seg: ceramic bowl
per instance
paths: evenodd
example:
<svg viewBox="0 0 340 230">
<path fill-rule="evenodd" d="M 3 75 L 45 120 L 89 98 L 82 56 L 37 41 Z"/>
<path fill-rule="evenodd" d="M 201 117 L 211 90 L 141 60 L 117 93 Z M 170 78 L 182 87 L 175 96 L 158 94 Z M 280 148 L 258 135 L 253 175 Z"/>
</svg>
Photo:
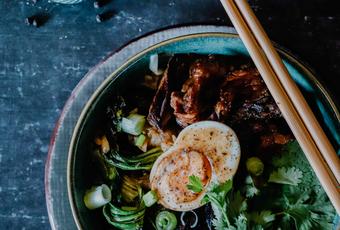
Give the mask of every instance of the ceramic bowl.
<svg viewBox="0 0 340 230">
<path fill-rule="evenodd" d="M 133 93 L 135 84 L 142 80 L 148 68 L 149 59 L 150 55 L 158 53 L 168 54 L 181 53 L 220 54 L 231 56 L 237 55 L 250 56 L 239 37 L 235 34 L 219 33 L 202 33 L 177 37 L 160 43 L 150 47 L 143 51 L 136 54 L 121 66 L 103 81 L 87 102 L 81 113 L 74 130 L 69 150 L 68 163 L 68 191 L 73 215 L 78 228 L 87 229 L 102 229 L 105 224 L 100 211 L 90 211 L 84 206 L 83 197 L 85 192 L 92 184 L 88 179 L 93 172 L 92 164 L 89 155 L 90 148 L 88 143 L 92 143 L 94 135 L 94 131 L 101 121 L 104 109 L 114 93 L 118 92 L 124 94 L 128 92 Z M 300 88 L 332 142 L 338 151 L 339 148 L 339 113 L 328 95 L 321 86 L 312 73 L 307 67 L 283 49 L 277 48 L 282 57 L 290 73 Z"/>
</svg>

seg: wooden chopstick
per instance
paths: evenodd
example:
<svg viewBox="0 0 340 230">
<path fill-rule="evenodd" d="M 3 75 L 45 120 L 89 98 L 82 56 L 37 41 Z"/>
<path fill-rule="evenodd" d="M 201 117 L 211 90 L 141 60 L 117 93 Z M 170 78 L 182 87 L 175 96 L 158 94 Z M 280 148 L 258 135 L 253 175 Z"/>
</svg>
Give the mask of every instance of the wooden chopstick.
<svg viewBox="0 0 340 230">
<path fill-rule="evenodd" d="M 276 102 L 293 133 L 305 154 L 311 166 L 315 172 L 320 182 L 337 212 L 340 213 L 340 187 L 335 175 L 338 175 L 339 171 L 333 171 L 323 158 L 321 153 L 313 137 L 307 128 L 302 118 L 303 114 L 298 113 L 302 110 L 297 110 L 290 96 L 286 91 L 290 90 L 285 89 L 282 82 L 279 80 L 278 76 L 261 46 L 252 32 L 253 32 L 237 6 L 233 0 L 221 0 L 222 3 L 234 26 L 238 32 L 241 38 L 260 73 L 268 88 Z M 317 134 L 318 130 L 314 130 L 314 135 Z M 331 150 L 329 155 L 333 154 Z M 324 152 L 325 155 L 330 152 Z M 242 3 L 244 7 L 245 2 Z M 277 73 L 281 74 L 282 71 Z M 248 12 L 242 12 L 246 14 Z M 324 151 L 326 149 L 320 149 Z M 264 33 L 263 28 L 262 31 Z"/>
<path fill-rule="evenodd" d="M 338 182 L 340 182 L 340 160 L 327 137 L 307 103 L 298 87 L 290 76 L 280 57 L 273 46 L 271 42 L 248 3 L 244 0 L 234 0 L 237 6 L 245 20 L 264 52 L 277 76 L 281 82 L 287 93 L 301 117 L 305 125 L 327 163 L 331 169 Z"/>
</svg>

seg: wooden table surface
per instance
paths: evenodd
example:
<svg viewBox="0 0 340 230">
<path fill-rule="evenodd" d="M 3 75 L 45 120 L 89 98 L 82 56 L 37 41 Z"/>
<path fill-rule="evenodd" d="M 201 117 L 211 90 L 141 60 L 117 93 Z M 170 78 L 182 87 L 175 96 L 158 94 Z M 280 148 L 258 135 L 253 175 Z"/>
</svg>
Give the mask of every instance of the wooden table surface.
<svg viewBox="0 0 340 230">
<path fill-rule="evenodd" d="M 35 5 L 32 0 L 2 0 L 0 4 L 0 176 L 0 229 L 49 229 L 44 192 L 44 168 L 50 137 L 54 126 L 64 104 L 72 90 L 88 70 L 114 51 L 132 39 L 161 28 L 183 24 L 206 24 L 231 25 L 218 0 L 153 0 L 139 1 L 113 0 L 100 9 L 94 9 L 92 0 L 88 0 L 76 5 L 67 5 L 55 4 L 45 0 L 38 0 Z M 318 78 L 333 95 L 336 102 L 340 102 L 340 8 L 337 0 L 251 0 L 250 3 L 272 40 L 293 52 L 313 68 L 317 74 Z M 24 24 L 25 17 L 32 15 L 40 15 L 41 24 L 38 28 Z M 111 18 L 101 23 L 96 23 L 96 13 L 112 12 Z"/>
</svg>

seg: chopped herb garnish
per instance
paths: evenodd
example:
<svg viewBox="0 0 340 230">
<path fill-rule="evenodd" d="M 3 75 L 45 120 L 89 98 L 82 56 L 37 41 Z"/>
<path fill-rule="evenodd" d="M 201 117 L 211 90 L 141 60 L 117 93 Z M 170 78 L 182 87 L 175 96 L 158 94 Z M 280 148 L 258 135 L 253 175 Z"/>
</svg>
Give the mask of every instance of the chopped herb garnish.
<svg viewBox="0 0 340 230">
<path fill-rule="evenodd" d="M 192 175 L 190 176 L 189 177 L 189 183 L 187 184 L 187 188 L 193 192 L 195 193 L 199 193 L 203 190 L 203 186 L 202 182 L 198 176 Z"/>
</svg>

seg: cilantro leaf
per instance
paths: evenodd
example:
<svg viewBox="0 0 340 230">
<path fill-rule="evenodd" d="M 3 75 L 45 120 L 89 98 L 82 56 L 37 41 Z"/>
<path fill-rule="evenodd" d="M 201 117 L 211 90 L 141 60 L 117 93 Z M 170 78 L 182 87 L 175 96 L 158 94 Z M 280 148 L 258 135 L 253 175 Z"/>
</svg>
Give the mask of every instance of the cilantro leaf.
<svg viewBox="0 0 340 230">
<path fill-rule="evenodd" d="M 216 230 L 235 229 L 230 223 L 227 212 L 227 207 L 229 203 L 227 195 L 227 193 L 231 190 L 232 186 L 232 182 L 233 181 L 229 180 L 219 185 L 214 186 L 211 191 L 207 192 L 204 198 L 202 199 L 206 202 L 209 201 L 211 205 L 214 214 L 214 218 L 212 221 L 213 226 L 214 226 Z"/>
<path fill-rule="evenodd" d="M 228 209 L 228 215 L 232 218 L 238 218 L 239 215 L 247 210 L 247 203 L 246 198 L 242 197 L 240 191 L 235 192 L 230 195 L 230 203 Z"/>
<path fill-rule="evenodd" d="M 321 230 L 332 229 L 333 224 L 332 224 L 334 216 L 334 209 L 328 200 L 325 194 L 320 194 L 313 198 L 314 195 L 312 191 L 306 191 L 302 194 L 298 195 L 299 190 L 290 189 L 289 192 L 286 192 L 282 199 L 284 218 L 282 218 L 281 224 L 284 226 L 294 225 L 296 229 L 306 230 L 315 229 Z M 295 188 L 293 185 L 289 187 Z"/>
<path fill-rule="evenodd" d="M 280 153 L 275 156 L 272 160 L 272 163 L 275 168 L 286 167 L 294 167 L 299 169 L 303 174 L 303 179 L 298 186 L 302 193 L 307 190 L 314 190 L 317 194 L 324 193 L 324 191 L 319 182 L 306 157 L 304 153 L 300 147 L 297 141 L 291 141 L 284 146 Z"/>
<path fill-rule="evenodd" d="M 271 213 L 273 212 L 266 210 L 264 210 L 260 212 L 254 212 L 250 213 L 248 217 L 249 219 L 250 220 L 259 225 L 264 226 L 269 223 L 275 220 L 275 215 Z"/>
<path fill-rule="evenodd" d="M 193 192 L 195 193 L 199 193 L 203 190 L 203 186 L 202 182 L 198 176 L 192 175 L 190 176 L 189 177 L 189 183 L 187 184 L 187 188 Z"/>
<path fill-rule="evenodd" d="M 278 169 L 278 170 L 271 173 L 269 178 L 268 182 L 283 184 L 297 185 L 301 182 L 300 178 L 301 179 L 303 175 L 301 171 L 298 168 L 292 167 L 286 169 L 285 167 L 282 167 Z"/>
<path fill-rule="evenodd" d="M 229 180 L 224 183 L 218 185 L 214 187 L 211 191 L 211 192 L 220 194 L 221 196 L 225 195 L 224 196 L 232 189 L 232 180 Z"/>
<path fill-rule="evenodd" d="M 247 176 L 245 182 L 245 184 L 244 188 L 245 194 L 247 198 L 251 198 L 255 196 L 255 195 L 259 195 L 260 191 L 261 190 L 257 189 L 255 185 L 251 176 Z"/>
<path fill-rule="evenodd" d="M 247 217 L 246 219 L 245 215 L 241 214 L 236 218 L 235 219 L 235 225 L 237 230 L 246 230 L 247 228 Z"/>
</svg>

